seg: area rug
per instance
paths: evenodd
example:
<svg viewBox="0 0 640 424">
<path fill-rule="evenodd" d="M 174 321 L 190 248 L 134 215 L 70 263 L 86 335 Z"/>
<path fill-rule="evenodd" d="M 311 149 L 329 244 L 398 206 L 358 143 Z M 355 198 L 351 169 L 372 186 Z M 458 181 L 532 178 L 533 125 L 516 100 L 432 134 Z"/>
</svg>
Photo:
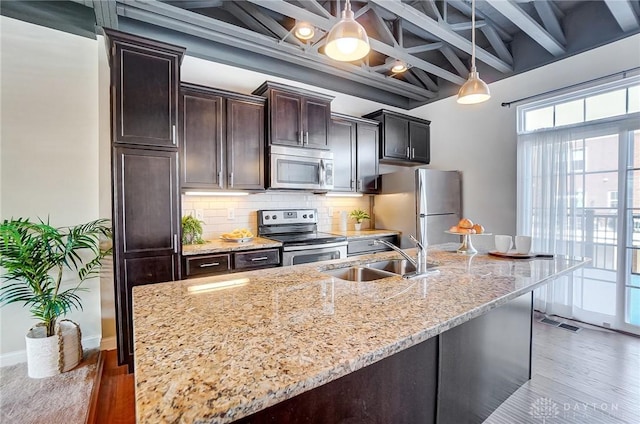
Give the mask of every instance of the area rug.
<svg viewBox="0 0 640 424">
<path fill-rule="evenodd" d="M 52 424 L 84 424 L 87 418 L 92 391 L 98 367 L 99 349 L 84 351 L 84 360 L 73 370 L 51 377 L 40 379 L 33 379 L 28 377 L 26 363 L 0 368 L 0 423 L 5 424 L 39 424 L 43 423 Z"/>
</svg>

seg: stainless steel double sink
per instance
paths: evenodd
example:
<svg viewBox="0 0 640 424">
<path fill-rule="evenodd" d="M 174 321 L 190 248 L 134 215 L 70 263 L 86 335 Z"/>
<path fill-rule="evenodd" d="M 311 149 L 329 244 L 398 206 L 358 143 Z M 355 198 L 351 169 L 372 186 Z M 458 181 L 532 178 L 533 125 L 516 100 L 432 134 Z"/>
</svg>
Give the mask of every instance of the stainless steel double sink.
<svg viewBox="0 0 640 424">
<path fill-rule="evenodd" d="M 405 259 L 394 259 L 390 260 L 385 260 L 359 265 L 322 271 L 323 273 L 339 279 L 358 282 L 367 281 L 372 281 L 385 278 L 401 276 L 416 270 L 415 266 Z"/>
</svg>

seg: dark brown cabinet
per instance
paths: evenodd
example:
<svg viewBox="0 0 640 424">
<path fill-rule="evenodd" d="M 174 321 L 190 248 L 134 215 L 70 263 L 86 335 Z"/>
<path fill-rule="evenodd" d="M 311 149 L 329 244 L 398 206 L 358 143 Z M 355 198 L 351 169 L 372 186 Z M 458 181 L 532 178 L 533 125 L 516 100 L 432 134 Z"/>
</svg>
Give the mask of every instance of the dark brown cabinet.
<svg viewBox="0 0 640 424">
<path fill-rule="evenodd" d="M 266 82 L 252 93 L 268 97 L 268 132 L 270 144 L 327 149 L 328 147 L 331 115 L 330 104 L 333 97 L 324 95 L 271 82 Z"/>
<path fill-rule="evenodd" d="M 182 137 L 181 146 L 182 170 L 181 186 L 185 189 L 231 189 L 264 190 L 264 98 L 255 96 L 246 96 L 225 91 L 191 84 L 183 84 L 181 91 L 181 117 Z"/>
<path fill-rule="evenodd" d="M 128 364 L 129 370 L 133 370 L 133 346 L 131 296 L 133 286 L 177 280 L 181 278 L 180 243 L 180 195 L 178 173 L 178 119 L 179 65 L 185 49 L 116 31 L 105 29 L 110 57 L 111 76 L 112 184 L 114 269 L 118 355 L 118 364 Z"/>
<path fill-rule="evenodd" d="M 332 121 L 329 145 L 334 157 L 334 191 L 376 193 L 379 189 L 378 160 L 378 122 L 337 114 L 332 114 Z"/>
<path fill-rule="evenodd" d="M 189 278 L 238 272 L 279 266 L 281 263 L 280 249 L 260 249 L 229 253 L 209 254 L 184 256 L 185 277 Z"/>
<path fill-rule="evenodd" d="M 113 100 L 112 105 L 113 109 L 112 120 L 113 142 L 131 145 L 171 147 L 177 145 L 178 91 L 180 61 L 185 49 L 146 39 L 106 29 L 105 33 L 111 41 L 110 49 L 112 73 Z"/>
<path fill-rule="evenodd" d="M 137 285 L 172 281 L 180 278 L 180 251 L 179 238 L 180 233 L 179 190 L 177 172 L 177 152 L 131 148 L 116 146 L 113 150 L 113 166 L 114 268 L 117 304 L 118 355 L 120 363 L 128 363 L 132 368 L 133 348 L 131 299 L 131 288 Z"/>
<path fill-rule="evenodd" d="M 364 116 L 366 118 L 373 119 L 381 123 L 380 132 L 380 162 L 402 165 L 428 164 L 430 161 L 430 121 L 417 118 L 385 110 L 380 110 Z"/>
</svg>

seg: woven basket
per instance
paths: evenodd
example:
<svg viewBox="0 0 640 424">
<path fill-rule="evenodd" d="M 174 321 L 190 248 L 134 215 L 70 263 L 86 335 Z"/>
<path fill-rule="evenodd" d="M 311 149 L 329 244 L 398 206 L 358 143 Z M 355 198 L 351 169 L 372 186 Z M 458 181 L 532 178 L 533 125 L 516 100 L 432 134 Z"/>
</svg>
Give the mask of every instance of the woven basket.
<svg viewBox="0 0 640 424">
<path fill-rule="evenodd" d="M 38 325 L 30 329 L 25 338 L 26 342 L 28 373 L 29 377 L 34 378 L 43 378 L 52 376 L 73 369 L 82 359 L 81 331 L 78 325 L 70 320 L 61 320 L 56 327 L 56 333 L 54 336 L 46 337 L 46 328 L 42 325 Z"/>
</svg>

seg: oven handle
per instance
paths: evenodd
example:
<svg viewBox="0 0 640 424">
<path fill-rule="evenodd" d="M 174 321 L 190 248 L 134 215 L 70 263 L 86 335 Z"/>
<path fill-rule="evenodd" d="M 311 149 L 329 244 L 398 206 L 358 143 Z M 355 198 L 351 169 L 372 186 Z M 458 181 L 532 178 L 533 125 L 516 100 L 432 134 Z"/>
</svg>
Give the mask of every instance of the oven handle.
<svg viewBox="0 0 640 424">
<path fill-rule="evenodd" d="M 321 187 L 324 187 L 325 185 L 325 166 L 324 159 L 320 159 L 319 174 L 319 183 Z"/>
<path fill-rule="evenodd" d="M 308 245 L 296 246 L 284 246 L 282 251 L 297 251 L 306 250 L 319 249 L 339 247 L 347 246 L 348 245 L 347 241 L 342 241 L 344 242 L 340 242 L 321 244 Z"/>
</svg>

